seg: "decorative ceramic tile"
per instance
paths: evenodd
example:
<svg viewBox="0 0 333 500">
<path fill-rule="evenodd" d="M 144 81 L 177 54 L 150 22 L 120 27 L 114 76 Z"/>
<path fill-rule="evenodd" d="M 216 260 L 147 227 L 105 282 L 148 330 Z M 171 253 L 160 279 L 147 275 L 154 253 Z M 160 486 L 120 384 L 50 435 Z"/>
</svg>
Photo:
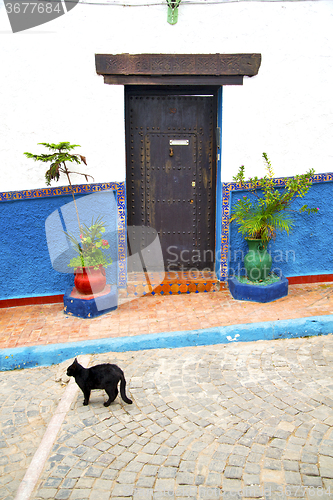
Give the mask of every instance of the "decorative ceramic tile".
<svg viewBox="0 0 333 500">
<path fill-rule="evenodd" d="M 221 288 L 220 284 L 214 272 L 192 271 L 175 272 L 160 274 L 162 273 L 149 274 L 149 279 L 147 274 L 131 273 L 128 275 L 127 296 L 137 297 L 145 295 L 173 295 L 186 293 L 187 294 L 194 293 L 219 291 Z"/>
</svg>

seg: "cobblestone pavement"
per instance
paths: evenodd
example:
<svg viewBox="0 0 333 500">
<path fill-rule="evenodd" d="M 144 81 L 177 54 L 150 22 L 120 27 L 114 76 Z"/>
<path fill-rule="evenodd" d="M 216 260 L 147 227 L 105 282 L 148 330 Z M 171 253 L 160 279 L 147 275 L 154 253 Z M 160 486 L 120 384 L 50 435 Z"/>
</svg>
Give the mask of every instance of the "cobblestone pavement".
<svg viewBox="0 0 333 500">
<path fill-rule="evenodd" d="M 134 404 L 129 405 L 118 399 L 107 409 L 102 404 L 106 398 L 104 391 L 93 391 L 89 407 L 82 406 L 83 394 L 79 391 L 65 419 L 31 498 L 35 500 L 46 499 L 132 500 L 169 499 L 241 499 L 258 498 L 269 500 L 296 498 L 307 499 L 333 499 L 333 335 L 317 337 L 208 346 L 93 355 L 90 365 L 108 361 L 119 364 L 124 371 L 128 382 L 127 391 Z M 24 469 L 29 461 L 56 401 L 64 388 L 53 380 L 58 367 L 1 373 L 2 425 L 16 417 L 16 408 L 24 408 L 22 421 L 18 420 L 14 426 L 8 424 L 2 451 L 2 498 L 13 499 L 23 470 L 18 474 L 16 464 Z M 30 422 L 28 411 L 36 413 L 44 422 Z M 44 393 L 47 402 L 42 406 Z"/>
<path fill-rule="evenodd" d="M 35 369 L 6 372 L 0 372 L 0 427 L 1 431 L 0 440 L 0 499 L 6 499 L 13 498 L 13 494 L 17 489 L 34 454 L 38 447 L 65 388 L 55 381 L 55 377 L 58 367 L 44 367 Z"/>
</svg>

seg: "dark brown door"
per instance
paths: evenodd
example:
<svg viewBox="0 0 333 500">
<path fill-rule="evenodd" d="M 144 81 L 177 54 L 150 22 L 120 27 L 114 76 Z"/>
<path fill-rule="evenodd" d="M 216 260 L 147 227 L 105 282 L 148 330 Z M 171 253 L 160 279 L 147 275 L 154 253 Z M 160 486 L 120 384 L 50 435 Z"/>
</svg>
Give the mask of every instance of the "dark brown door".
<svg viewBox="0 0 333 500">
<path fill-rule="evenodd" d="M 214 261 L 215 227 L 215 166 L 216 94 L 215 89 L 194 89 L 188 90 L 126 88 L 127 191 L 128 225 L 153 227 L 159 234 L 166 271 L 193 269 L 213 269 Z"/>
</svg>

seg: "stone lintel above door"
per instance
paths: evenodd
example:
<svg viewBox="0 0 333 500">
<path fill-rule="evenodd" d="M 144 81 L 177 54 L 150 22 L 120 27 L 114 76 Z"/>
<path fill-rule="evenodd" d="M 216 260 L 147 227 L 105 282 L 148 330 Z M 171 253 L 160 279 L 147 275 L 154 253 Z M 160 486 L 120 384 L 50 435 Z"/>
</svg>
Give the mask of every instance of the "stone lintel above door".
<svg viewBox="0 0 333 500">
<path fill-rule="evenodd" d="M 108 84 L 122 84 L 135 85 L 140 84 L 173 85 L 211 85 L 242 84 L 244 75 L 250 77 L 257 75 L 261 62 L 261 54 L 253 53 L 245 54 L 127 54 L 95 54 L 96 73 L 104 76 L 104 82 Z"/>
</svg>

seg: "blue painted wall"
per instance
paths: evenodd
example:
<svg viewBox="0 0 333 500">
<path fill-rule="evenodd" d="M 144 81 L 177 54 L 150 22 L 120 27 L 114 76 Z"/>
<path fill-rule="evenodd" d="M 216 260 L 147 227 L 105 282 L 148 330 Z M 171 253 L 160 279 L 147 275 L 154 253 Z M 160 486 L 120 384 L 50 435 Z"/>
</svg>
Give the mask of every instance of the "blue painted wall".
<svg viewBox="0 0 333 500">
<path fill-rule="evenodd" d="M 272 268 L 277 274 L 281 272 L 285 277 L 325 274 L 333 273 L 333 182 L 326 182 L 314 183 L 304 198 L 295 198 L 291 208 L 297 212 L 292 213 L 295 225 L 292 231 L 288 234 L 278 232 L 275 240 L 269 243 L 268 249 L 272 256 L 273 264 Z M 238 275 L 239 271 L 243 274 L 243 258 L 248 251 L 248 247 L 241 234 L 237 231 L 238 225 L 234 222 L 230 223 L 228 267 L 229 273 Z M 230 192 L 230 205 L 231 209 L 244 194 L 249 194 L 245 191 L 239 190 Z M 304 205 L 320 208 L 317 214 L 302 214 L 296 211 Z"/>
<path fill-rule="evenodd" d="M 31 297 L 63 294 L 74 282 L 73 270 L 67 267 L 70 257 L 77 255 L 70 247 L 63 232 L 65 222 L 67 230 L 74 231 L 77 224 L 75 216 L 68 214 L 73 213 L 72 196 L 63 195 L 31 199 L 19 200 L 0 203 L 0 217 L 1 237 L 0 241 L 1 269 L 1 285 L 0 299 Z M 118 247 L 117 240 L 117 205 L 115 191 L 105 191 L 84 196 L 76 195 L 80 208 L 81 222 L 90 225 L 92 218 L 101 215 L 107 222 L 107 228 L 104 237 L 110 244 L 109 252 L 113 261 L 113 265 L 107 268 L 108 283 L 116 283 Z M 45 228 L 45 222 L 53 213 L 53 223 L 49 228 L 49 243 L 52 247 L 53 257 L 57 256 L 52 265 L 47 242 Z M 57 213 L 62 215 L 57 217 Z"/>
<path fill-rule="evenodd" d="M 2 267 L 0 299 L 31 297 L 63 294 L 74 282 L 72 270 L 66 266 L 73 253 L 64 237 L 63 229 L 74 230 L 76 223 L 70 194 L 0 202 L 0 225 L 1 229 L 0 250 Z M 296 210 L 306 203 L 310 206 L 319 208 L 319 214 L 294 214 L 295 226 L 289 236 L 285 233 L 278 233 L 276 240 L 268 245 L 273 259 L 273 268 L 287 277 L 333 273 L 333 233 L 332 229 L 333 213 L 332 193 L 333 181 L 314 183 L 305 198 L 295 200 L 292 208 Z M 104 237 L 110 242 L 110 255 L 114 262 L 107 270 L 108 283 L 116 283 L 118 270 L 117 203 L 115 191 L 108 190 L 90 195 L 76 195 L 77 201 L 85 200 L 80 207 L 83 222 L 89 225 L 92 218 L 101 215 L 107 219 L 107 232 Z M 229 241 L 229 272 L 237 274 L 243 270 L 243 259 L 248 250 L 246 242 L 237 231 L 237 225 L 233 222 L 230 226 Z M 244 193 L 240 190 L 230 192 L 230 202 L 231 208 Z M 45 231 L 45 221 L 50 221 L 49 244 L 52 248 L 52 266 Z M 222 223 L 228 223 L 222 215 Z M 67 209 L 72 215 L 68 217 Z M 225 244 L 222 240 L 222 249 Z"/>
</svg>

